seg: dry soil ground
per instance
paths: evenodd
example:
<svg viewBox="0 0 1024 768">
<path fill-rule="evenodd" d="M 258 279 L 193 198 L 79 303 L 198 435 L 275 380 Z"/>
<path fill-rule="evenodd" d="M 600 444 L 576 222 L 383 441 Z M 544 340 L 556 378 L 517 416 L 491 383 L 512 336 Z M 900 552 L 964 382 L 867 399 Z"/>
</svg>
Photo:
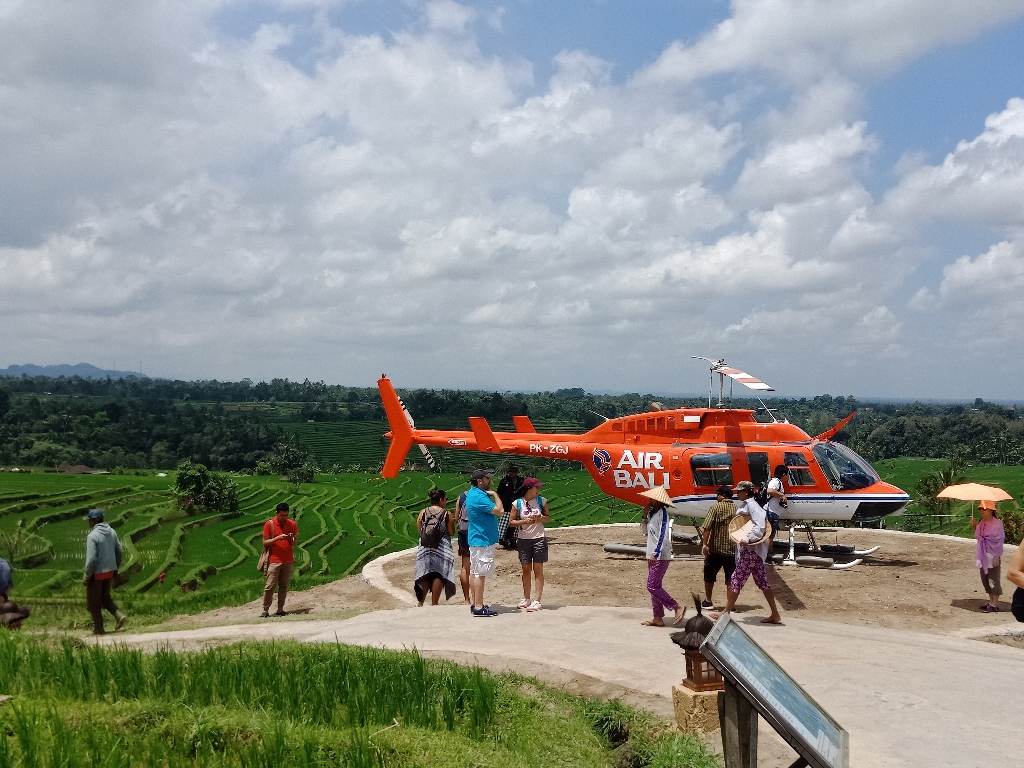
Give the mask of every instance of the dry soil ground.
<svg viewBox="0 0 1024 768">
<path fill-rule="evenodd" d="M 976 630 L 981 635 L 988 626 L 995 632 L 1016 624 L 1008 611 L 1011 585 L 1004 580 L 1003 613 L 985 614 L 978 610 L 984 599 L 974 560 L 974 541 L 945 537 L 863 529 L 839 529 L 834 533 L 818 534 L 819 543 L 857 544 L 861 549 L 881 545 L 881 549 L 850 570 L 837 571 L 788 566 L 769 567 L 769 578 L 784 614 L 799 618 L 941 633 Z M 550 560 L 546 567 L 545 605 L 649 607 L 645 586 L 646 564 L 642 559 L 606 554 L 601 547 L 606 541 L 642 545 L 644 540 L 636 526 L 597 526 L 549 531 Z M 360 575 L 290 595 L 287 608 L 309 610 L 302 618 L 333 618 L 369 610 L 384 610 L 403 606 L 400 600 L 368 584 Z M 688 601 L 691 592 L 703 593 L 702 561 L 695 547 L 678 546 L 664 585 L 677 599 Z M 487 582 L 487 603 L 514 606 L 522 596 L 521 568 L 514 552 L 498 551 L 498 574 Z M 165 628 L 233 623 L 256 619 L 260 609 L 257 602 L 172 621 Z M 391 584 L 411 596 L 415 556 L 411 551 L 388 562 L 383 571 Z M 740 597 L 737 612 L 766 612 L 764 600 L 751 581 Z M 716 604 L 721 605 L 725 595 L 721 574 L 714 595 Z M 1020 646 L 1021 641 L 1010 637 L 1006 642 Z M 463 600 L 459 590 L 452 602 Z M 677 531 L 693 531 L 677 525 Z"/>
</svg>

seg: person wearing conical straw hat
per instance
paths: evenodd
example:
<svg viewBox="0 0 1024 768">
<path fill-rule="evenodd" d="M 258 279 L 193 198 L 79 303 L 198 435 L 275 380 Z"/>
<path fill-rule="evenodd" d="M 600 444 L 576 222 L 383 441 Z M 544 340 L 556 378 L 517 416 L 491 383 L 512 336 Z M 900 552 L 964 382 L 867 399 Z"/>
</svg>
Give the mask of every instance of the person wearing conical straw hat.
<svg viewBox="0 0 1024 768">
<path fill-rule="evenodd" d="M 979 504 L 981 520 L 976 522 L 972 514 L 970 521 L 977 540 L 976 564 L 979 570 L 984 591 L 989 595 L 989 601 L 981 606 L 980 610 L 987 613 L 999 612 L 999 598 L 1002 593 L 1000 582 L 1000 572 L 1001 558 L 1005 541 L 1005 533 L 1003 523 L 998 517 L 995 501 L 983 500 Z"/>
<path fill-rule="evenodd" d="M 666 610 L 674 612 L 673 626 L 678 626 L 684 617 L 686 608 L 680 606 L 663 587 L 663 580 L 672 558 L 671 518 L 668 509 L 675 506 L 671 498 L 663 487 L 657 487 L 639 494 L 651 500 L 645 509 L 641 525 L 647 537 L 646 553 L 649 568 L 648 573 L 647 588 L 650 593 L 653 607 L 653 620 L 642 622 L 644 626 L 665 626 L 664 618 Z"/>
<path fill-rule="evenodd" d="M 737 545 L 736 566 L 728 588 L 727 604 L 724 612 L 729 613 L 734 609 L 738 596 L 749 577 L 753 576 L 755 583 L 762 591 L 771 610 L 771 616 L 761 619 L 763 623 L 780 624 L 782 619 L 772 590 L 767 579 L 765 564 L 768 554 L 768 541 L 771 534 L 765 510 L 753 499 L 756 488 L 750 480 L 739 481 L 735 489 L 740 505 L 731 527 L 736 529 L 732 535 Z M 752 524 L 745 534 L 739 531 L 748 523 Z M 711 614 L 712 618 L 717 619 L 719 615 Z"/>
</svg>

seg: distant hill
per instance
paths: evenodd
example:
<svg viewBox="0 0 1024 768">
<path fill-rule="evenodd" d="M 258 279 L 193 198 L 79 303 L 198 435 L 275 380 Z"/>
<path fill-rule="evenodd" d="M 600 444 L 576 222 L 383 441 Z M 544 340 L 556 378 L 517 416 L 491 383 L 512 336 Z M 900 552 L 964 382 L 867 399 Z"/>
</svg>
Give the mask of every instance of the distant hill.
<svg viewBox="0 0 1024 768">
<path fill-rule="evenodd" d="M 81 363 L 74 365 L 63 364 L 57 365 L 41 366 L 29 364 L 23 365 L 12 365 L 0 370 L 0 376 L 23 376 L 69 377 L 76 376 L 86 379 L 104 379 L 108 377 L 112 379 L 137 378 L 143 378 L 141 373 L 129 371 L 107 370 L 85 363 Z"/>
</svg>

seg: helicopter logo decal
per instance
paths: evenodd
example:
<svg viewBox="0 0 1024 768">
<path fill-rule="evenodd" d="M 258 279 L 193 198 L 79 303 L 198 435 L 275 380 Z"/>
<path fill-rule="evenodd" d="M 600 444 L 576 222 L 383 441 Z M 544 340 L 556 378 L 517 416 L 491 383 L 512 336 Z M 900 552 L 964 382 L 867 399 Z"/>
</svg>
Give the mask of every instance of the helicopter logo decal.
<svg viewBox="0 0 1024 768">
<path fill-rule="evenodd" d="M 595 467 L 600 475 L 603 477 L 611 466 L 611 458 L 609 452 L 603 449 L 595 449 L 593 453 L 593 459 Z"/>
</svg>

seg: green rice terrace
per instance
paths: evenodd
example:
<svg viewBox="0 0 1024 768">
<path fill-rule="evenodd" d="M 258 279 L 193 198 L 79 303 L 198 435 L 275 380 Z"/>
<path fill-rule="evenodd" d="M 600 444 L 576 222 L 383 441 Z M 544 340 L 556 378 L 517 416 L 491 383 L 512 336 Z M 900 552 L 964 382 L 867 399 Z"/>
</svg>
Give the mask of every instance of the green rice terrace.
<svg viewBox="0 0 1024 768">
<path fill-rule="evenodd" d="M 280 500 L 289 502 L 301 531 L 293 589 L 303 589 L 357 572 L 370 558 L 416 545 L 415 519 L 434 483 L 448 490 L 450 499 L 467 487 L 465 474 L 405 472 L 392 481 L 363 471 L 319 475 L 316 482 L 296 487 L 273 477 L 236 475 L 240 510 L 234 514 L 197 512 L 190 516 L 176 506 L 171 492 L 175 473 L 159 478 L 152 472 L 100 475 L 63 475 L 37 472 L 0 474 L 0 531 L 14 545 L 13 559 L 17 598 L 33 606 L 35 625 L 83 628 L 87 617 L 80 580 L 87 527 L 81 518 L 90 507 L 102 507 L 125 545 L 125 560 L 116 590 L 119 599 L 138 621 L 157 621 L 175 614 L 194 613 L 220 606 L 241 604 L 257 597 L 262 588 L 256 569 L 262 525 Z M 551 500 L 553 526 L 635 521 L 639 509 L 605 496 L 584 471 L 537 473 L 546 484 L 544 495 Z M 886 519 L 887 527 L 970 536 L 970 504 L 953 504 L 943 516 L 922 515 L 919 505 L 911 505 L 906 516 Z M 942 462 L 916 459 L 894 459 L 876 464 L 882 477 L 912 492 L 918 478 L 942 466 Z M 966 470 L 968 479 L 1002 486 L 1019 499 L 1024 491 L 1021 469 L 1014 467 L 979 466 Z"/>
<path fill-rule="evenodd" d="M 288 501 L 302 533 L 296 552 L 297 572 L 292 588 L 301 589 L 348 575 L 376 556 L 416 545 L 415 516 L 426 504 L 426 492 L 437 483 L 453 496 L 467 487 L 465 475 L 408 472 L 391 481 L 362 472 L 318 476 L 318 482 L 296 487 L 273 477 L 243 476 L 232 478 L 238 485 L 239 513 L 186 513 L 175 505 L 171 492 L 175 474 L 75 475 L 0 473 L 0 532 L 21 541 L 14 561 L 17 598 L 30 603 L 40 620 L 67 615 L 68 621 L 83 623 L 81 577 L 88 526 L 80 519 L 90 507 L 102 507 L 123 542 L 126 556 L 116 592 L 135 617 L 190 613 L 226 604 L 238 604 L 257 597 L 262 587 L 254 567 L 259 553 L 262 527 L 279 501 Z M 558 525 L 635 520 L 636 510 L 604 496 L 584 472 L 545 474 L 546 494 L 558 500 Z"/>
</svg>

